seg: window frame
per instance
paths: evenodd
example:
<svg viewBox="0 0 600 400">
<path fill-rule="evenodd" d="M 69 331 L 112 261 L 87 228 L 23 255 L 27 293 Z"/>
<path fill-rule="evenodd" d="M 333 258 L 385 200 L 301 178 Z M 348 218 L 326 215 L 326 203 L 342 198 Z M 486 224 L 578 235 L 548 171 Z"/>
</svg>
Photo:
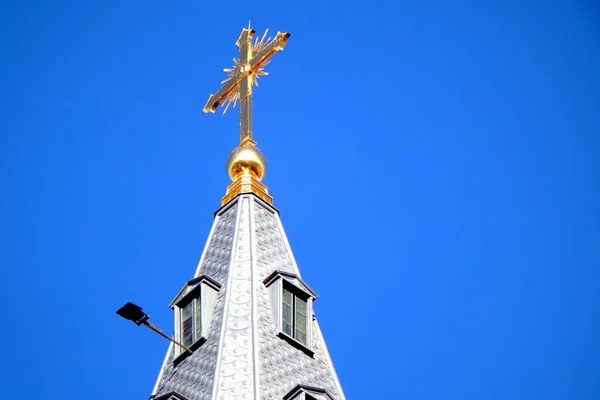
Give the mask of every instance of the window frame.
<svg viewBox="0 0 600 400">
<path fill-rule="evenodd" d="M 177 307 L 177 310 L 179 314 L 179 325 L 177 326 L 179 334 L 177 340 L 185 346 L 189 348 L 195 344 L 202 336 L 203 318 L 202 305 L 202 291 L 198 290 L 197 296 L 186 296 Z M 191 313 L 191 323 L 192 321 L 191 334 L 192 338 L 191 343 L 186 343 L 184 334 L 185 332 L 183 314 L 186 307 L 191 304 L 192 308 Z M 197 326 L 199 321 L 200 328 Z M 177 346 L 182 350 L 180 346 Z"/>
<path fill-rule="evenodd" d="M 193 352 L 206 342 L 214 310 L 214 305 L 221 286 L 222 285 L 207 276 L 203 275 L 187 282 L 179 292 L 170 305 L 174 312 L 174 336 L 175 340 L 184 345 Z M 192 305 L 192 337 L 191 344 L 184 341 L 183 313 L 183 309 L 191 303 Z M 173 361 L 176 365 L 191 354 L 178 345 L 174 345 L 174 356 Z"/>
<path fill-rule="evenodd" d="M 312 328 L 314 317 L 312 310 L 312 303 L 318 296 L 312 289 L 295 274 L 282 271 L 275 271 L 268 277 L 263 282 L 268 289 L 270 293 L 273 327 L 275 335 L 284 340 L 294 347 L 302 351 L 310 357 L 314 357 L 314 352 L 312 349 Z M 294 337 L 296 329 L 295 312 L 294 308 L 295 302 L 295 297 L 300 298 L 306 302 L 306 340 L 303 342 Z M 292 334 L 286 333 L 284 329 L 283 318 L 284 307 L 283 305 L 284 287 L 288 289 L 292 294 L 293 303 L 292 308 Z"/>
<path fill-rule="evenodd" d="M 281 332 L 289 336 L 303 345 L 307 346 L 309 337 L 308 333 L 309 327 L 309 312 L 308 314 L 309 307 L 308 305 L 310 296 L 308 294 L 304 293 L 285 280 L 281 286 L 282 293 L 281 300 L 282 313 L 281 311 Z M 305 304 L 305 313 L 304 318 L 306 323 L 304 328 L 306 332 L 302 332 L 305 337 L 303 341 L 298 338 L 298 305 L 298 299 Z M 285 294 L 286 292 L 290 293 L 291 298 L 290 333 L 286 332 L 284 326 L 285 322 L 283 309 L 285 304 Z"/>
<path fill-rule="evenodd" d="M 202 285 L 197 285 L 174 304 L 175 330 L 174 335 L 176 340 L 188 348 L 193 352 L 206 341 L 204 314 L 202 305 L 203 303 L 203 294 Z M 183 335 L 184 331 L 183 324 L 183 312 L 186 305 L 193 303 L 192 316 L 192 344 L 185 343 Z M 177 363 L 190 354 L 179 345 L 175 345 L 175 357 L 174 362 Z M 197 308 L 199 305 L 200 330 L 197 334 L 196 330 Z"/>
</svg>

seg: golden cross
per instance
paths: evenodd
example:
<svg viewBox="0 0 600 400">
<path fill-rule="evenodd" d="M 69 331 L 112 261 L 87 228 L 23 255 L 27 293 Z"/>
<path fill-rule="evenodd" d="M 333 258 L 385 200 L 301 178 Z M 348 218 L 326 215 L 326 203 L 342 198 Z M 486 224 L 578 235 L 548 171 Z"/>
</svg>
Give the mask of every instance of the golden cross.
<svg viewBox="0 0 600 400">
<path fill-rule="evenodd" d="M 239 59 L 233 59 L 234 64 L 232 68 L 223 69 L 230 75 L 222 82 L 223 86 L 214 94 L 211 94 L 202 111 L 207 112 L 214 112 L 220 103 L 225 107 L 224 114 L 231 104 L 235 105 L 240 100 L 240 144 L 247 140 L 252 140 L 252 85 L 257 85 L 257 78 L 268 74 L 263 68 L 270 62 L 270 58 L 278 51 L 282 50 L 290 36 L 288 32 L 278 32 L 274 39 L 269 38 L 265 40 L 268 30 L 264 34 L 260 40 L 251 41 L 256 31 L 250 28 L 244 28 L 236 42 L 239 49 Z"/>
</svg>

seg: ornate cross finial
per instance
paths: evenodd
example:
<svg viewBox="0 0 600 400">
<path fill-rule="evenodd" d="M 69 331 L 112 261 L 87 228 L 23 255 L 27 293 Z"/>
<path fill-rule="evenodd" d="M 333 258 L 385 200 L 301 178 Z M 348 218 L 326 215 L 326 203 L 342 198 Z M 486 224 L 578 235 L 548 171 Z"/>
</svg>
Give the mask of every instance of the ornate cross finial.
<svg viewBox="0 0 600 400">
<path fill-rule="evenodd" d="M 260 182 L 266 170 L 266 160 L 252 139 L 252 85 L 258 86 L 258 77 L 267 75 L 263 68 L 270 62 L 270 58 L 278 51 L 283 50 L 290 34 L 286 32 L 278 32 L 274 38 L 267 37 L 268 29 L 259 40 L 252 41 L 255 31 L 251 29 L 249 24 L 248 28 L 244 28 L 236 42 L 239 49 L 239 59 L 233 58 L 233 67 L 224 69 L 228 73 L 228 77 L 220 83 L 224 85 L 215 93 L 210 95 L 208 100 L 202 111 L 207 113 L 215 111 L 219 104 L 225 107 L 224 114 L 231 105 L 240 104 L 240 143 L 227 159 L 227 170 L 233 182 L 227 189 L 227 193 L 222 200 L 223 205 L 240 193 L 252 192 L 272 204 L 272 198 L 268 193 L 265 185 Z"/>
<path fill-rule="evenodd" d="M 236 42 L 239 49 L 239 59 L 233 58 L 234 67 L 223 69 L 228 73 L 228 77 L 220 83 L 224 84 L 215 94 L 211 94 L 202 111 L 207 112 L 214 112 L 219 105 L 225 106 L 224 114 L 231 105 L 235 106 L 240 101 L 240 144 L 247 138 L 252 140 L 252 119 L 251 115 L 252 85 L 258 86 L 258 77 L 268 75 L 264 68 L 269 63 L 272 56 L 278 51 L 283 50 L 290 34 L 286 32 L 278 32 L 274 38 L 267 37 L 268 29 L 264 33 L 260 40 L 251 41 L 256 31 L 250 28 L 244 28 Z"/>
</svg>

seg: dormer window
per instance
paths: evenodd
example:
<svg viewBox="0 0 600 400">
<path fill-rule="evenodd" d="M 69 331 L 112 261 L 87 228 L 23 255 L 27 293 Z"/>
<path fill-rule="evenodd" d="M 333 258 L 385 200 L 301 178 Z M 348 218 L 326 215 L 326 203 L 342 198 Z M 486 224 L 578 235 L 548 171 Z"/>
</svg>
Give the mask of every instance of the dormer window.
<svg viewBox="0 0 600 400">
<path fill-rule="evenodd" d="M 186 304 L 179 308 L 181 325 L 179 330 L 181 333 L 181 341 L 184 346 L 189 347 L 198 340 L 201 338 L 202 317 L 202 311 L 200 303 L 200 297 L 196 297 L 189 300 Z"/>
<path fill-rule="evenodd" d="M 213 307 L 219 290 L 222 285 L 207 276 L 200 276 L 187 282 L 171 303 L 171 307 L 174 311 L 175 327 L 175 339 L 189 349 L 193 351 L 202 345 L 206 340 L 213 314 Z M 179 346 L 175 346 L 175 357 L 174 362 L 177 363 L 184 359 L 189 353 L 184 349 Z"/>
<path fill-rule="evenodd" d="M 282 306 L 282 331 L 302 344 L 307 345 L 308 309 L 308 297 L 304 294 L 300 293 L 290 285 L 284 283 L 283 287 Z"/>
<path fill-rule="evenodd" d="M 318 297 L 315 292 L 295 274 L 280 271 L 276 271 L 264 280 L 264 284 L 269 288 L 272 305 L 274 326 L 275 334 L 288 342 L 293 346 L 303 351 L 311 357 L 314 353 L 311 349 L 312 304 L 312 301 Z"/>
</svg>

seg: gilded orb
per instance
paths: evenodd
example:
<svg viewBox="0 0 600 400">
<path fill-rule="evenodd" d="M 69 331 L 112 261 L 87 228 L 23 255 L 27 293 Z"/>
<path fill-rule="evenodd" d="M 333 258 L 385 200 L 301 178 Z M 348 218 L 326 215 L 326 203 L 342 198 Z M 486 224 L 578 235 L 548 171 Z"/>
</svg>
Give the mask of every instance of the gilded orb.
<svg viewBox="0 0 600 400">
<path fill-rule="evenodd" d="M 266 171 L 266 159 L 259 149 L 251 143 L 246 143 L 237 147 L 236 147 L 227 159 L 226 164 L 227 171 L 229 176 L 233 181 L 240 176 L 246 171 L 257 178 L 259 181 L 263 178 Z"/>
</svg>

